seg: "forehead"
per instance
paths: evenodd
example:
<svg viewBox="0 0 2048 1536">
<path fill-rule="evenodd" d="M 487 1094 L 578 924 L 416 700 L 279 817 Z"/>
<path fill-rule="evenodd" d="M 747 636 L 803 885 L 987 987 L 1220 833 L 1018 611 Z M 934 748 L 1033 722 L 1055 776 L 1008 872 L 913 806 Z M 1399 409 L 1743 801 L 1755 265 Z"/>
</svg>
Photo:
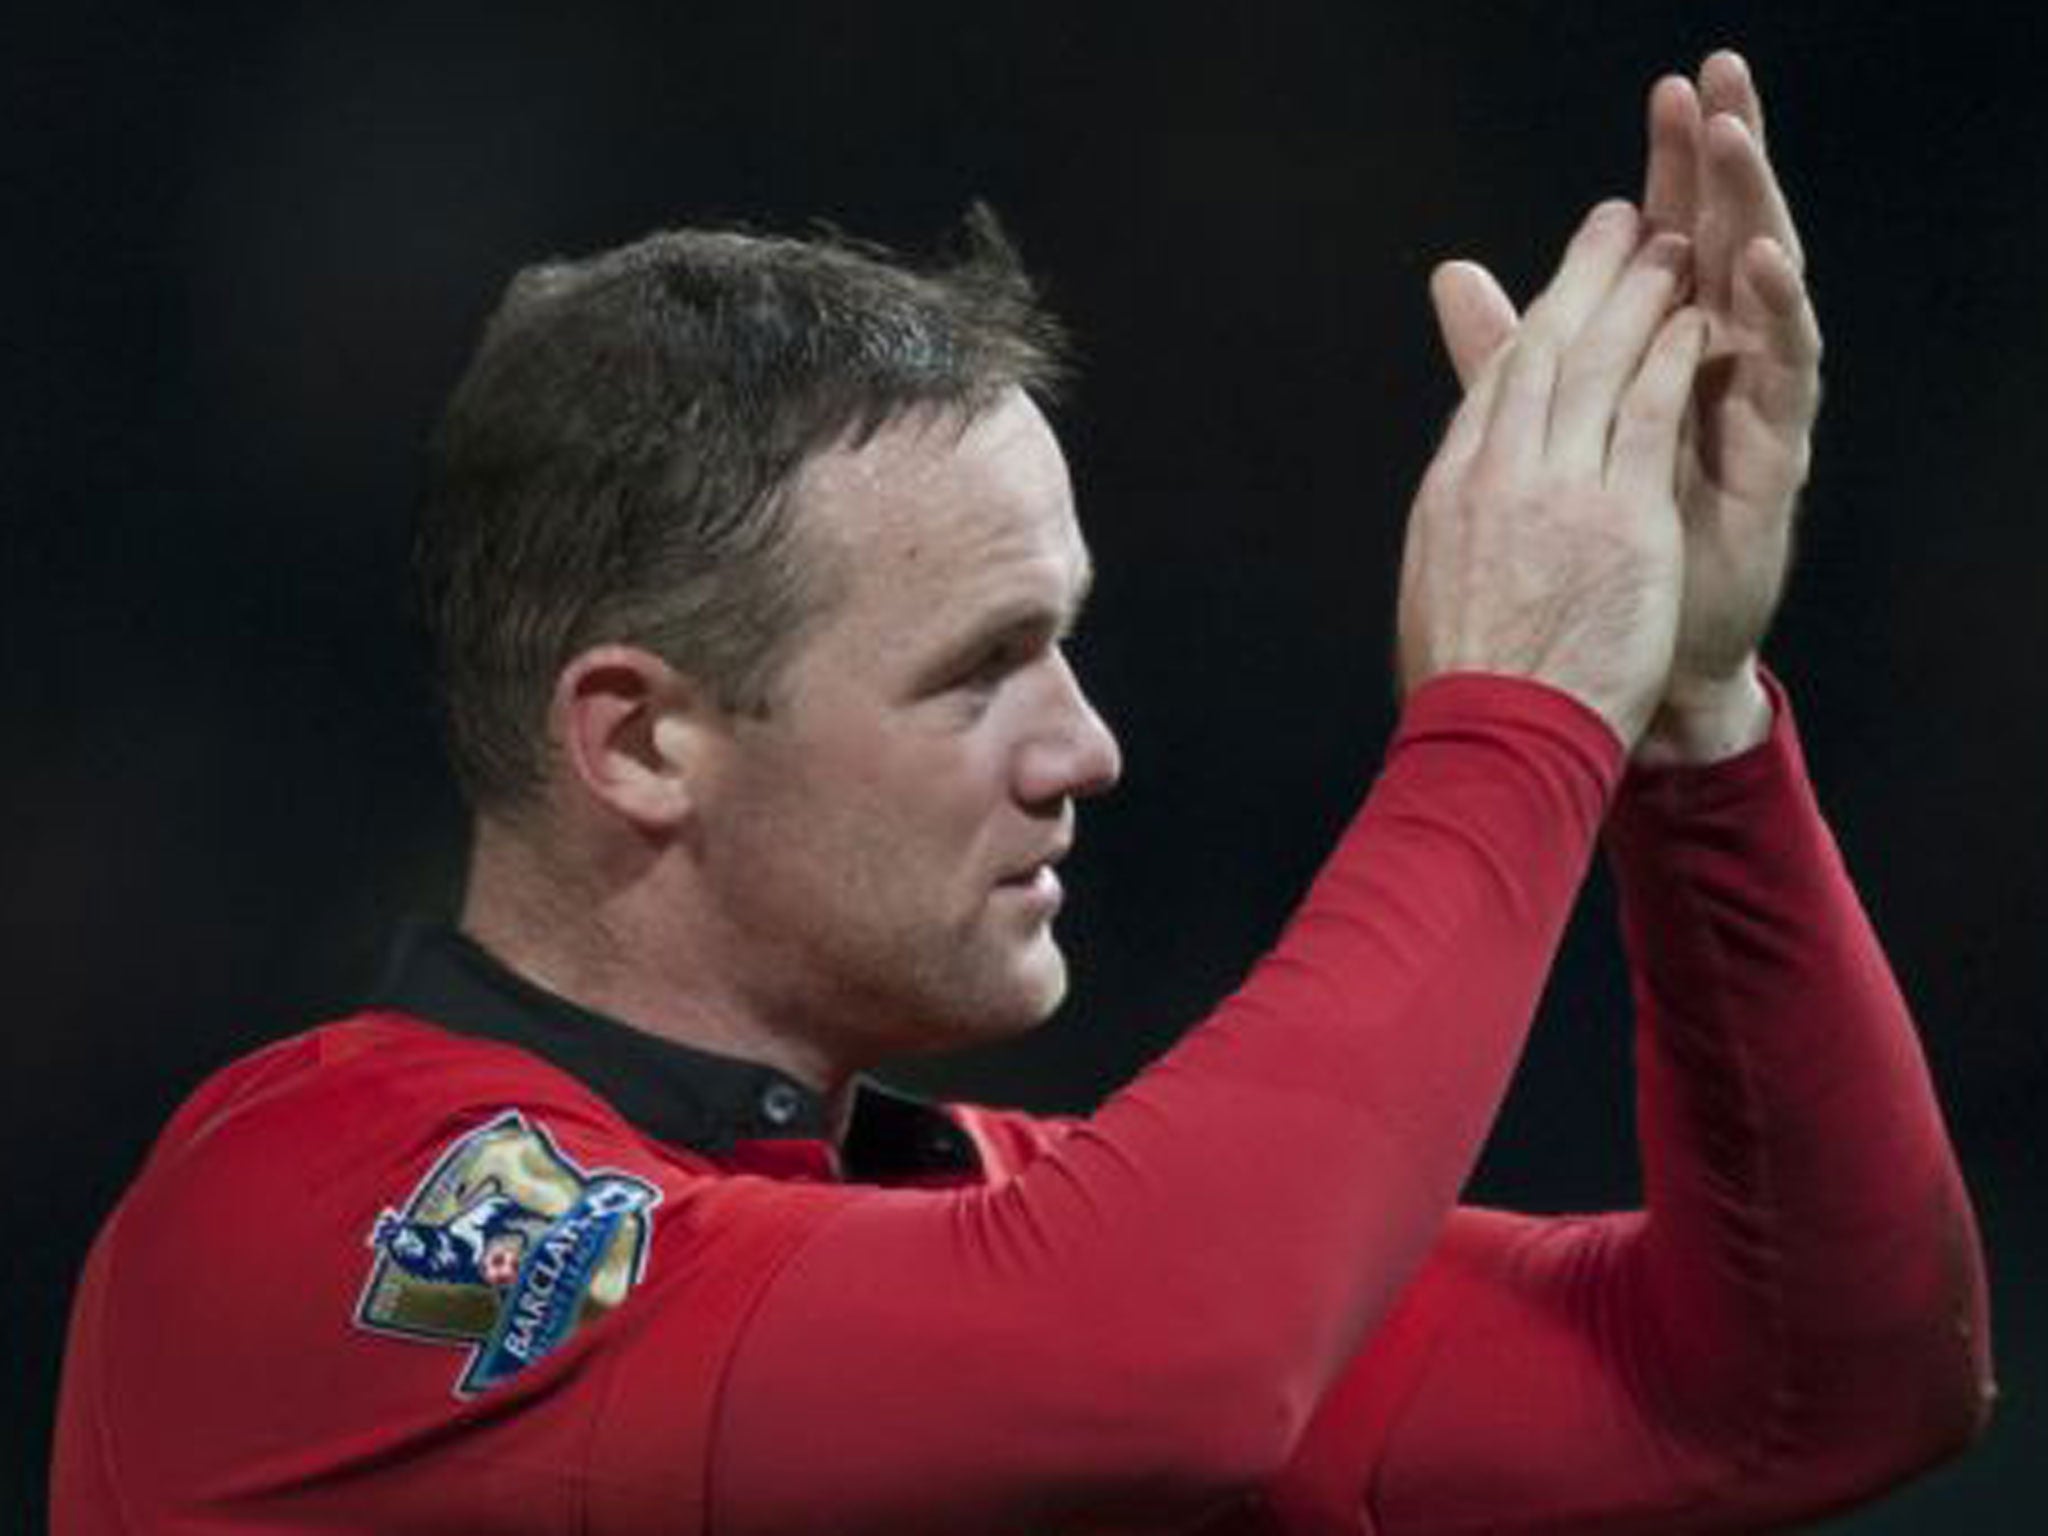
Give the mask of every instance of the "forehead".
<svg viewBox="0 0 2048 1536">
<path fill-rule="evenodd" d="M 1075 517 L 1066 463 L 1048 422 L 1025 394 L 1013 390 L 969 421 L 954 412 L 916 412 L 894 420 L 859 447 L 836 446 L 808 462 L 795 484 L 803 536 L 841 575 L 849 619 L 866 614 L 900 625 L 955 616 L 1002 597 L 1030 598 L 1061 609 L 1076 602 L 1088 579 L 1088 555 Z"/>
</svg>

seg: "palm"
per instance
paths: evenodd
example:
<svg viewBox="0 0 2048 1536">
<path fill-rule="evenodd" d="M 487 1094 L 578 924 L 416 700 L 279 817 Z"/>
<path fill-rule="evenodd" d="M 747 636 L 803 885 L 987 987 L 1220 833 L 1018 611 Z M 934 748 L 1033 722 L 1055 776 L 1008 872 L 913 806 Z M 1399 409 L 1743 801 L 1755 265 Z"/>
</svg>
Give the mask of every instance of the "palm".
<svg viewBox="0 0 2048 1536">
<path fill-rule="evenodd" d="M 1755 403 L 1766 382 L 1757 377 L 1767 366 L 1756 358 L 1757 342 L 1722 323 L 1711 327 L 1708 357 L 1696 381 L 1693 411 L 1678 465 L 1678 495 L 1685 533 L 1685 595 L 1674 670 L 1686 677 L 1708 681 L 1733 675 L 1757 649 L 1776 604 L 1788 558 L 1792 510 L 1807 470 L 1807 431 L 1768 419 Z"/>
</svg>

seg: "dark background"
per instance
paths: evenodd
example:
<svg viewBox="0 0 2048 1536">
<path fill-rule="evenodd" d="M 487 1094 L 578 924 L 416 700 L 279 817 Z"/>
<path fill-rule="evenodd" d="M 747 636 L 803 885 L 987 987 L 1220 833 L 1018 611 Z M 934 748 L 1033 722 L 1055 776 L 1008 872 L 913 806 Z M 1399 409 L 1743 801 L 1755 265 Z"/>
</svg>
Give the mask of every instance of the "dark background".
<svg viewBox="0 0 2048 1536">
<path fill-rule="evenodd" d="M 1747 48 L 1768 91 L 1776 151 L 1801 211 L 1829 343 L 1829 391 L 1796 584 L 1772 654 L 1796 695 L 1820 787 L 1922 1020 L 1991 1246 L 2006 1408 L 1983 1447 L 1839 1531 L 2023 1532 L 2048 1516 L 2044 1192 L 2041 930 L 2048 915 L 2048 584 L 2043 581 L 2044 156 L 2038 31 L 2017 7 L 1475 3 L 1168 6 L 273 4 L 70 4 L 0 41 L 3 338 L 0 342 L 0 614 L 5 1213 L 0 1229 L 0 1528 L 36 1529 L 65 1301 L 85 1244 L 174 1102 L 230 1055 L 350 1005 L 400 914 L 451 900 L 461 840 L 399 594 L 418 443 L 509 269 L 687 221 L 800 227 L 816 216 L 897 245 L 928 247 L 975 194 L 995 201 L 1081 338 L 1088 375 L 1062 423 L 1102 576 L 1080 661 L 1128 747 L 1124 789 L 1088 814 L 1065 931 L 1080 979 L 1062 1018 L 1021 1050 L 913 1073 L 926 1087 L 1080 1108 L 1170 1041 L 1266 942 L 1362 787 L 1391 719 L 1386 663 L 1392 573 L 1407 496 L 1451 398 L 1422 293 L 1435 259 L 1478 254 L 1524 295 L 1587 203 L 1637 186 L 1642 95 L 1656 74 L 1727 40 Z M 1476 1194 L 1550 1210 L 1631 1199 L 1619 972 L 1597 888 L 1569 949 Z"/>
</svg>

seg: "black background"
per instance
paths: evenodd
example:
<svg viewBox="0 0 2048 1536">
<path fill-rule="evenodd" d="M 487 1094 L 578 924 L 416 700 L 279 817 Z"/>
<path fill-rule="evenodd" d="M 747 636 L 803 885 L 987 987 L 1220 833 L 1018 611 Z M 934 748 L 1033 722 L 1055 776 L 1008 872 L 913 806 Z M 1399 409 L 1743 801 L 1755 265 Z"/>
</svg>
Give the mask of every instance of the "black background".
<svg viewBox="0 0 2048 1536">
<path fill-rule="evenodd" d="M 1079 981 L 1061 1019 L 1020 1049 L 907 1073 L 919 1085 L 1051 1107 L 1084 1107 L 1174 1038 L 1266 942 L 1368 778 L 1391 717 L 1386 663 L 1393 563 L 1410 488 L 1452 397 L 1422 296 L 1434 260 L 1471 253 L 1526 295 L 1584 206 L 1638 185 L 1642 96 L 1656 74 L 1728 41 L 1747 49 L 1767 90 L 1774 147 L 1801 214 L 1829 341 L 1828 394 L 1795 587 L 1771 653 L 1793 690 L 1826 803 L 1920 1015 L 1991 1247 L 2006 1410 L 1972 1456 L 1833 1531 L 2026 1531 L 2047 1515 L 2044 1271 L 2042 932 L 2048 913 L 2048 532 L 2043 532 L 2044 166 L 2040 28 L 2018 7 L 1502 3 L 1010 6 L 429 4 L 398 6 L 69 4 L 0 44 L 6 338 L 0 342 L 0 614 L 5 1223 L 0 1225 L 0 1523 L 38 1515 L 64 1307 L 85 1244 L 173 1103 L 230 1055 L 350 1005 L 398 915 L 451 900 L 461 840 L 399 594 L 418 443 L 508 270 L 687 221 L 800 228 L 815 217 L 911 249 L 928 247 L 975 194 L 994 200 L 1082 342 L 1086 382 L 1060 420 L 1101 575 L 1079 662 L 1128 749 L 1124 788 L 1086 814 L 1064 931 Z M 1630 1200 L 1625 1027 L 1605 897 L 1593 890 L 1474 1194 L 1546 1210 Z"/>
</svg>

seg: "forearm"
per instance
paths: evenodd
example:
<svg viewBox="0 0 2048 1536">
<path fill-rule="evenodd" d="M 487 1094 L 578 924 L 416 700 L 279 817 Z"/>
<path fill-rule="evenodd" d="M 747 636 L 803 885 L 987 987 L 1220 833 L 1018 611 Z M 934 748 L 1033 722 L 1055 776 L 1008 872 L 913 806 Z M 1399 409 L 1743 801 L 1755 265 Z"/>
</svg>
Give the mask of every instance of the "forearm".
<svg viewBox="0 0 2048 1536">
<path fill-rule="evenodd" d="M 1458 1211 L 1416 1282 L 1325 1404 L 1273 1498 L 1284 1529 L 1321 1530 L 1366 1508 L 1382 1531 L 1667 1533 L 1759 1530 L 1869 1494 L 1956 1446 L 1980 1423 L 1988 1377 L 1982 1275 L 1968 1206 L 1905 1008 L 1813 804 L 1787 720 L 1759 748 L 1705 769 L 1634 773 L 1609 820 L 1637 994 L 1646 1211 L 1568 1219 Z"/>
<path fill-rule="evenodd" d="M 801 1252 L 769 1293 L 734 1369 L 721 1476 L 736 1530 L 801 1529 L 806 1497 L 781 1471 L 789 1424 L 837 1405 L 819 1467 L 851 1529 L 988 1529 L 992 1511 L 1035 1529 L 1120 1498 L 1162 1514 L 1269 1472 L 1433 1240 L 1495 1112 L 1590 850 L 1619 753 L 1601 724 L 1562 697 L 1525 685 L 1463 679 L 1426 690 L 1411 709 L 1385 775 L 1282 942 L 1241 991 L 1165 1059 L 1010 1184 L 966 1197 L 885 1197 L 846 1209 Z M 888 1381 L 848 1415 L 843 1383 Z"/>
<path fill-rule="evenodd" d="M 1987 1407 L 1989 1374 L 1983 1273 L 1969 1206 L 1906 1008 L 1812 798 L 1788 718 L 1759 749 L 1709 769 L 1638 772 L 1621 796 L 1610 828 L 1640 1017 L 1640 1116 L 1649 1222 L 1638 1250 L 1644 1298 L 1656 1324 L 1662 1361 L 1648 1380 L 1667 1421 L 1726 1459 L 1730 1496 L 1744 1505 L 1818 1507 L 1895 1479 L 1967 1440 Z"/>
</svg>

